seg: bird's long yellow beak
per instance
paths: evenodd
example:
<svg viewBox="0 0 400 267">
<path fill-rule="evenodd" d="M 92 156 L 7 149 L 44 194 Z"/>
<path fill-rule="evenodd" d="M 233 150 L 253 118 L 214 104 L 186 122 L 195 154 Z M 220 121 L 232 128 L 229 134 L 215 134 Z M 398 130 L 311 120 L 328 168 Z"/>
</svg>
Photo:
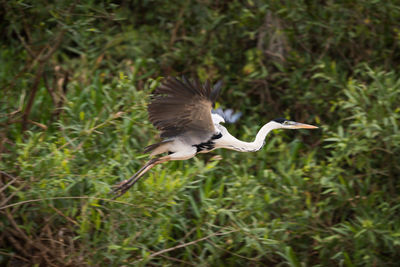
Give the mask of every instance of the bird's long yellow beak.
<svg viewBox="0 0 400 267">
<path fill-rule="evenodd" d="M 298 129 L 315 129 L 319 127 L 316 126 L 307 124 L 299 123 L 295 123 L 297 124 L 293 125 L 293 128 Z"/>
</svg>

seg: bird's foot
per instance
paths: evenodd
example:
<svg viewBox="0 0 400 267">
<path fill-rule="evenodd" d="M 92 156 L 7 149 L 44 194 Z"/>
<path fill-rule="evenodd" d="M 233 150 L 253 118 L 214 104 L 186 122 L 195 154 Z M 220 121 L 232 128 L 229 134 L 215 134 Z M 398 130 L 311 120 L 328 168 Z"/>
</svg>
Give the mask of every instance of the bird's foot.
<svg viewBox="0 0 400 267">
<path fill-rule="evenodd" d="M 112 191 L 109 193 L 116 195 L 111 199 L 115 199 L 121 196 L 127 192 L 132 186 L 133 184 L 131 180 L 124 180 L 114 185 Z"/>
</svg>

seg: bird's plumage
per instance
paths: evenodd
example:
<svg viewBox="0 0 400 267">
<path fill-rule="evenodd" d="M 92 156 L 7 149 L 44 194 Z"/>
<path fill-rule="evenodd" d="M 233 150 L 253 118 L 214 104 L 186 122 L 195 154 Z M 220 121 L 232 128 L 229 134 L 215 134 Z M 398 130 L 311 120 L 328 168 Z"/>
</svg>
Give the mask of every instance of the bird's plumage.
<svg viewBox="0 0 400 267">
<path fill-rule="evenodd" d="M 201 84 L 198 80 L 192 82 L 183 77 L 181 80 L 173 77 L 168 77 L 162 83 L 154 92 L 148 107 L 149 119 L 153 124 L 161 133 L 160 135 L 163 140 L 159 143 L 153 144 L 145 148 L 146 153 L 150 152 L 150 156 L 156 156 L 151 159 L 136 173 L 129 179 L 123 182 L 114 192 L 118 193 L 117 197 L 123 194 L 149 170 L 158 164 L 172 160 L 185 160 L 193 157 L 198 153 L 206 153 L 218 148 L 224 148 L 244 152 L 249 152 L 256 151 L 262 148 L 266 136 L 272 130 L 280 128 L 289 129 L 310 128 L 318 128 L 314 126 L 286 120 L 282 118 L 273 120 L 263 126 L 257 134 L 254 142 L 246 142 L 239 140 L 230 134 L 224 126 L 219 123 L 236 122 L 241 115 L 230 110 L 225 111 L 221 110 L 212 111 L 223 82 L 218 82 L 212 87 L 208 80 L 205 84 Z M 164 156 L 157 156 L 164 153 L 169 153 Z"/>
<path fill-rule="evenodd" d="M 206 138 L 211 136 L 216 131 L 211 116 L 211 111 L 221 87 L 221 83 L 216 84 L 213 88 L 208 81 L 203 85 L 196 81 L 192 83 L 185 78 L 179 80 L 173 77 L 169 77 L 154 91 L 151 102 L 148 106 L 149 119 L 158 130 L 160 130 L 162 138 L 170 138 L 183 135 L 190 130 L 201 138 Z"/>
<path fill-rule="evenodd" d="M 241 112 L 233 113 L 235 112 L 231 109 L 228 109 L 224 110 L 220 108 L 218 108 L 213 110 L 212 111 L 212 115 L 214 114 L 219 115 L 222 119 L 223 117 L 223 122 L 230 123 L 234 123 L 238 121 L 242 114 Z M 215 124 L 216 123 L 214 119 L 213 118 Z"/>
</svg>

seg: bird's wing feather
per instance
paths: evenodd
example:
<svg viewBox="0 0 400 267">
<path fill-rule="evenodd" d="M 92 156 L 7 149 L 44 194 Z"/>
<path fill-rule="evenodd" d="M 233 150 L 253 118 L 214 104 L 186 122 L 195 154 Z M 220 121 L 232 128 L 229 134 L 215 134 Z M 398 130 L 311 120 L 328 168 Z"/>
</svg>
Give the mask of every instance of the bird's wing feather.
<svg viewBox="0 0 400 267">
<path fill-rule="evenodd" d="M 218 83 L 212 88 L 208 81 L 203 86 L 197 81 L 191 82 L 183 77 L 181 81 L 173 77 L 168 77 L 163 82 L 154 92 L 152 97 L 151 102 L 148 106 L 149 119 L 157 129 L 161 131 L 161 138 L 168 138 L 185 135 L 186 132 L 196 133 L 201 139 L 212 135 L 216 132 L 211 116 L 211 111 L 221 87 L 221 83 Z"/>
<path fill-rule="evenodd" d="M 241 112 L 232 113 L 235 112 L 231 109 L 221 110 L 223 109 L 219 108 L 217 109 L 213 109 L 211 113 L 216 114 L 223 118 L 224 122 L 229 123 L 234 123 L 238 121 L 242 114 Z"/>
</svg>

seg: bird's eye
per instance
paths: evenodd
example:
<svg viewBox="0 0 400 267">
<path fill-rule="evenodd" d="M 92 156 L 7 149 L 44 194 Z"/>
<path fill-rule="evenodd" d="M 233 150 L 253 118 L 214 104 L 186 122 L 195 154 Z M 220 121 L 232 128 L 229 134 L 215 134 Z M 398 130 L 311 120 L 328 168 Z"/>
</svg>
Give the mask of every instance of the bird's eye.
<svg viewBox="0 0 400 267">
<path fill-rule="evenodd" d="M 290 123 L 288 121 L 284 121 L 283 124 L 284 125 L 288 125 Z"/>
</svg>

